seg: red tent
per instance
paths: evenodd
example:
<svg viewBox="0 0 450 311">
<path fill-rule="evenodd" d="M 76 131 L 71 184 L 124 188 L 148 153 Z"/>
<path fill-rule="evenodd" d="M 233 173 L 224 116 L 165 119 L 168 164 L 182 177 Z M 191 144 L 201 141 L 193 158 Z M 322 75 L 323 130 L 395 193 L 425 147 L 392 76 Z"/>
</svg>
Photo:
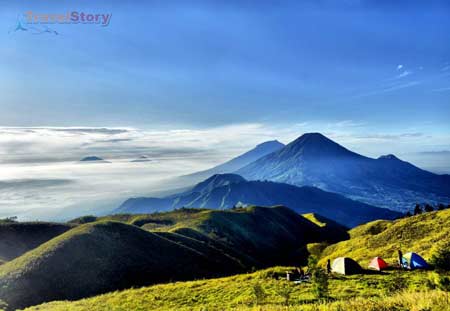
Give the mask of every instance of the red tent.
<svg viewBox="0 0 450 311">
<path fill-rule="evenodd" d="M 383 259 L 379 257 L 376 257 L 372 259 L 368 267 L 379 271 L 387 268 L 388 266 L 388 265 Z"/>
</svg>

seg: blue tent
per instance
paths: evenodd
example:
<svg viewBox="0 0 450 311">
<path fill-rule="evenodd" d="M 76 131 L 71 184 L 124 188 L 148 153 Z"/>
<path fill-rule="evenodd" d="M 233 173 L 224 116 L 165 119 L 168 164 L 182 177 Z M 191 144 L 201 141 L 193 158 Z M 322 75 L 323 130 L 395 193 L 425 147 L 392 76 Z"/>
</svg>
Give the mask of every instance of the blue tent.
<svg viewBox="0 0 450 311">
<path fill-rule="evenodd" d="M 403 260 L 407 267 L 408 268 L 412 270 L 415 269 L 425 269 L 429 268 L 429 266 L 425 260 L 419 255 L 416 253 L 411 252 L 403 255 Z"/>
</svg>

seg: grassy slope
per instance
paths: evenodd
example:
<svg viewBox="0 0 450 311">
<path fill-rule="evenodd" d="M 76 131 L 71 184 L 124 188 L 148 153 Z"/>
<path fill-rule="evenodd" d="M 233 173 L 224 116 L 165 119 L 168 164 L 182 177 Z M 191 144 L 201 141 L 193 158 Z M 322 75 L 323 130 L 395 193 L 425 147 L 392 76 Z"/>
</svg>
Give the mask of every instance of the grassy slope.
<svg viewBox="0 0 450 311">
<path fill-rule="evenodd" d="M 64 298 L 76 299 L 112 290 L 175 280 L 195 279 L 237 273 L 257 267 L 261 268 L 270 265 L 298 263 L 301 258 L 305 259 L 305 247 L 307 243 L 323 239 L 327 231 L 285 207 L 268 208 L 256 207 L 224 211 L 191 209 L 151 215 L 120 215 L 105 217 L 99 220 L 94 218 L 78 220 L 79 223 L 86 222 L 12 261 L 0 267 L 0 298 L 8 302 L 11 306 L 22 307 L 47 301 Z M 153 232 L 143 230 L 137 226 L 155 231 Z"/>
<path fill-rule="evenodd" d="M 26 222 L 24 223 L 0 223 L 0 263 L 8 261 L 13 259 L 51 239 L 71 229 L 70 225 L 40 222 Z"/>
<path fill-rule="evenodd" d="M 178 280 L 215 276 L 243 271 L 238 263 L 229 260 L 218 270 L 214 260 L 199 252 L 137 227 L 115 222 L 98 222 L 80 226 L 65 233 L 18 258 L 3 265 L 0 270 L 0 299 L 15 307 L 23 307 L 65 297 L 71 299 L 76 299 L 126 287 Z"/>
<path fill-rule="evenodd" d="M 317 303 L 313 298 L 310 284 L 293 285 L 280 280 L 288 269 L 279 267 L 250 274 L 245 274 L 218 279 L 175 283 L 117 292 L 73 302 L 56 302 L 33 308 L 31 310 L 74 310 L 208 310 L 219 310 L 235 308 L 239 310 L 285 310 L 282 305 L 283 299 L 280 293 L 286 287 L 291 288 L 291 310 L 346 310 L 350 311 L 369 310 L 417 310 L 442 311 L 448 307 L 448 294 L 436 291 L 427 291 L 426 285 L 429 272 L 422 271 L 404 272 L 397 274 L 394 270 L 383 274 L 376 274 L 345 276 L 333 276 L 330 280 L 330 294 L 337 302 L 325 304 Z M 450 209 L 393 221 L 377 221 L 351 229 L 351 240 L 342 242 L 329 246 L 325 251 L 321 263 L 329 257 L 345 255 L 352 257 L 363 263 L 372 256 L 382 255 L 391 260 L 395 260 L 396 247 L 400 243 L 404 250 L 414 250 L 423 255 L 427 260 L 434 243 L 449 237 Z M 268 296 L 266 300 L 269 304 L 260 308 L 253 308 L 254 299 L 253 288 L 254 284 L 261 284 Z M 386 284 L 405 283 L 409 291 L 397 294 L 391 291 Z M 322 225 L 326 222 L 311 215 L 305 215 L 311 220 Z"/>
<path fill-rule="evenodd" d="M 382 309 L 377 300 L 378 298 L 383 304 L 395 303 L 399 310 L 411 310 L 408 306 L 412 306 L 411 295 L 415 296 L 415 304 L 426 298 L 416 294 L 403 294 L 399 297 L 385 298 L 387 293 L 385 286 L 388 281 L 394 279 L 394 274 L 375 275 L 342 276 L 330 278 L 330 295 L 338 301 L 327 305 L 323 305 L 317 302 L 311 293 L 311 285 L 307 283 L 296 285 L 285 281 L 281 279 L 287 268 L 278 267 L 252 273 L 217 279 L 174 283 L 116 292 L 73 302 L 55 302 L 31 308 L 27 310 L 67 311 L 90 310 L 94 311 L 113 310 L 227 310 L 231 309 L 254 310 L 261 309 L 251 307 L 255 304 L 254 286 L 259 283 L 267 295 L 265 300 L 267 304 L 261 310 L 287 310 L 283 306 L 283 297 L 279 294 L 287 288 L 291 291 L 290 304 L 294 306 L 288 310 L 339 310 L 394 310 L 392 309 Z M 402 275 L 407 279 L 409 290 L 426 290 L 424 281 L 427 277 L 427 272 L 416 271 Z M 427 292 L 426 299 L 430 305 L 430 297 L 436 296 L 437 304 L 446 302 L 445 297 L 436 292 Z M 356 301 L 349 303 L 348 299 L 359 297 Z M 407 307 L 399 309 L 402 303 Z M 426 310 L 445 310 L 430 308 Z M 371 304 L 374 308 L 370 309 Z"/>
<path fill-rule="evenodd" d="M 349 231 L 351 239 L 334 244 L 328 247 L 323 251 L 322 256 L 321 263 L 325 263 L 327 259 L 333 259 L 337 257 L 344 256 L 350 257 L 356 260 L 365 268 L 372 257 L 378 256 L 382 257 L 389 262 L 396 262 L 398 248 L 404 252 L 413 251 L 423 256 L 426 260 L 429 259 L 431 249 L 437 242 L 450 238 L 450 210 L 443 211 L 437 211 L 393 221 L 378 220 L 355 228 Z"/>
<path fill-rule="evenodd" d="M 215 246 L 224 250 L 223 244 L 239 253 L 245 250 L 251 261 L 258 263 L 254 266 L 260 266 L 278 264 L 296 264 L 301 258 L 305 259 L 305 253 L 300 247 L 312 241 L 325 241 L 334 242 L 348 238 L 345 228 L 334 222 L 320 216 L 311 214 L 309 220 L 284 207 L 266 208 L 252 206 L 247 208 L 228 210 L 211 210 L 190 208 L 160 213 L 136 215 L 114 215 L 90 220 L 112 220 L 140 226 L 141 228 L 155 232 L 168 232 L 177 233 L 198 239 L 198 233 L 206 238 L 221 244 Z M 316 224 L 320 218 L 325 226 Z M 77 223 L 81 220 L 73 220 Z"/>
</svg>

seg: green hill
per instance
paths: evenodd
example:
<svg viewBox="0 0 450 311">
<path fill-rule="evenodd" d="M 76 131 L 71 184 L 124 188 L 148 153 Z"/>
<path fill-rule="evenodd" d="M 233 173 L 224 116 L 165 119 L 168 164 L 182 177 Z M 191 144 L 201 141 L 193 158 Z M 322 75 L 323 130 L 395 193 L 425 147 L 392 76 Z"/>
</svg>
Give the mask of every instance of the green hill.
<svg viewBox="0 0 450 311">
<path fill-rule="evenodd" d="M 435 281 L 439 273 L 426 271 L 406 271 L 390 270 L 383 273 L 373 273 L 348 276 L 331 275 L 328 281 L 331 300 L 318 302 L 313 293 L 313 284 L 308 282 L 297 285 L 284 280 L 285 273 L 292 269 L 288 267 L 275 267 L 249 274 L 243 274 L 223 278 L 163 284 L 111 293 L 73 302 L 61 301 L 34 307 L 26 310 L 72 311 L 85 310 L 101 311 L 105 310 L 186 310 L 234 310 L 247 311 L 254 310 L 343 311 L 416 310 L 439 311 L 448 310 L 448 293 L 436 289 Z M 375 221 L 350 230 L 350 239 L 328 246 L 323 252 L 323 256 L 319 265 L 323 265 L 328 258 L 332 259 L 339 256 L 348 256 L 354 258 L 364 265 L 373 256 L 384 256 L 389 261 L 395 261 L 398 244 L 404 252 L 409 250 L 418 252 L 428 260 L 438 244 L 449 239 L 450 221 L 450 210 L 431 212 L 394 221 Z M 334 224 L 317 215 L 309 214 L 303 217 L 323 228 Z M 445 285 L 448 289 L 449 272 L 440 272 Z M 260 306 L 254 306 L 258 301 L 256 293 L 258 288 L 259 296 L 265 298 Z M 286 296 L 290 307 L 286 307 Z"/>
<path fill-rule="evenodd" d="M 5 301 L 12 307 L 18 308 L 61 298 L 76 299 L 122 288 L 162 282 L 215 276 L 243 271 L 239 263 L 227 258 L 222 261 L 227 265 L 216 267 L 216 261 L 197 251 L 137 227 L 115 222 L 97 222 L 91 224 L 83 225 L 71 230 L 16 259 L 2 266 L 0 270 L 0 299 Z"/>
<path fill-rule="evenodd" d="M 353 258 L 357 261 L 365 268 L 372 257 L 379 256 L 392 263 L 396 262 L 397 258 L 397 251 L 400 250 L 404 253 L 411 251 L 418 253 L 427 260 L 430 259 L 430 255 L 434 245 L 438 242 L 447 241 L 450 239 L 450 210 L 437 211 L 430 212 L 419 215 L 392 221 L 381 220 L 368 223 L 357 227 L 349 231 L 350 239 L 327 247 L 322 254 L 321 263 L 324 263 L 328 259 L 344 256 Z"/>
<path fill-rule="evenodd" d="M 12 222 L 0 223 L 0 263 L 8 261 L 13 259 L 51 239 L 63 233 L 72 228 L 72 226 L 63 224 L 39 222 L 26 222 L 22 223 Z"/>
<path fill-rule="evenodd" d="M 227 275 L 280 264 L 298 264 L 305 261 L 307 254 L 305 244 L 327 240 L 332 236 L 326 227 L 320 226 L 284 207 L 251 207 L 224 211 L 197 209 L 183 209 L 171 212 L 148 215 L 118 215 L 99 218 L 80 219 L 71 223 L 84 223 L 49 241 L 0 267 L 0 300 L 6 301 L 10 308 L 20 308 L 48 301 L 60 299 L 77 299 L 123 288 L 175 281 Z M 345 234 L 345 230 L 341 228 L 340 235 Z"/>
</svg>

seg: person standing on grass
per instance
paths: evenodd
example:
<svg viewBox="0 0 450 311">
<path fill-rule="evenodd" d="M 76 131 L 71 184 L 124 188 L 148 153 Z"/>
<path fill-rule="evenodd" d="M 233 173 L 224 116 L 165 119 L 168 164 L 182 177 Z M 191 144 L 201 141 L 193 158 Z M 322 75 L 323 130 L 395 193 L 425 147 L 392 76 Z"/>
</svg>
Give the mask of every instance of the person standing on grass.
<svg viewBox="0 0 450 311">
<path fill-rule="evenodd" d="M 398 263 L 400 268 L 403 269 L 403 255 L 401 251 L 402 250 L 398 250 Z"/>
<path fill-rule="evenodd" d="M 328 274 L 331 274 L 331 263 L 329 258 L 327 261 L 326 269 Z"/>
</svg>

